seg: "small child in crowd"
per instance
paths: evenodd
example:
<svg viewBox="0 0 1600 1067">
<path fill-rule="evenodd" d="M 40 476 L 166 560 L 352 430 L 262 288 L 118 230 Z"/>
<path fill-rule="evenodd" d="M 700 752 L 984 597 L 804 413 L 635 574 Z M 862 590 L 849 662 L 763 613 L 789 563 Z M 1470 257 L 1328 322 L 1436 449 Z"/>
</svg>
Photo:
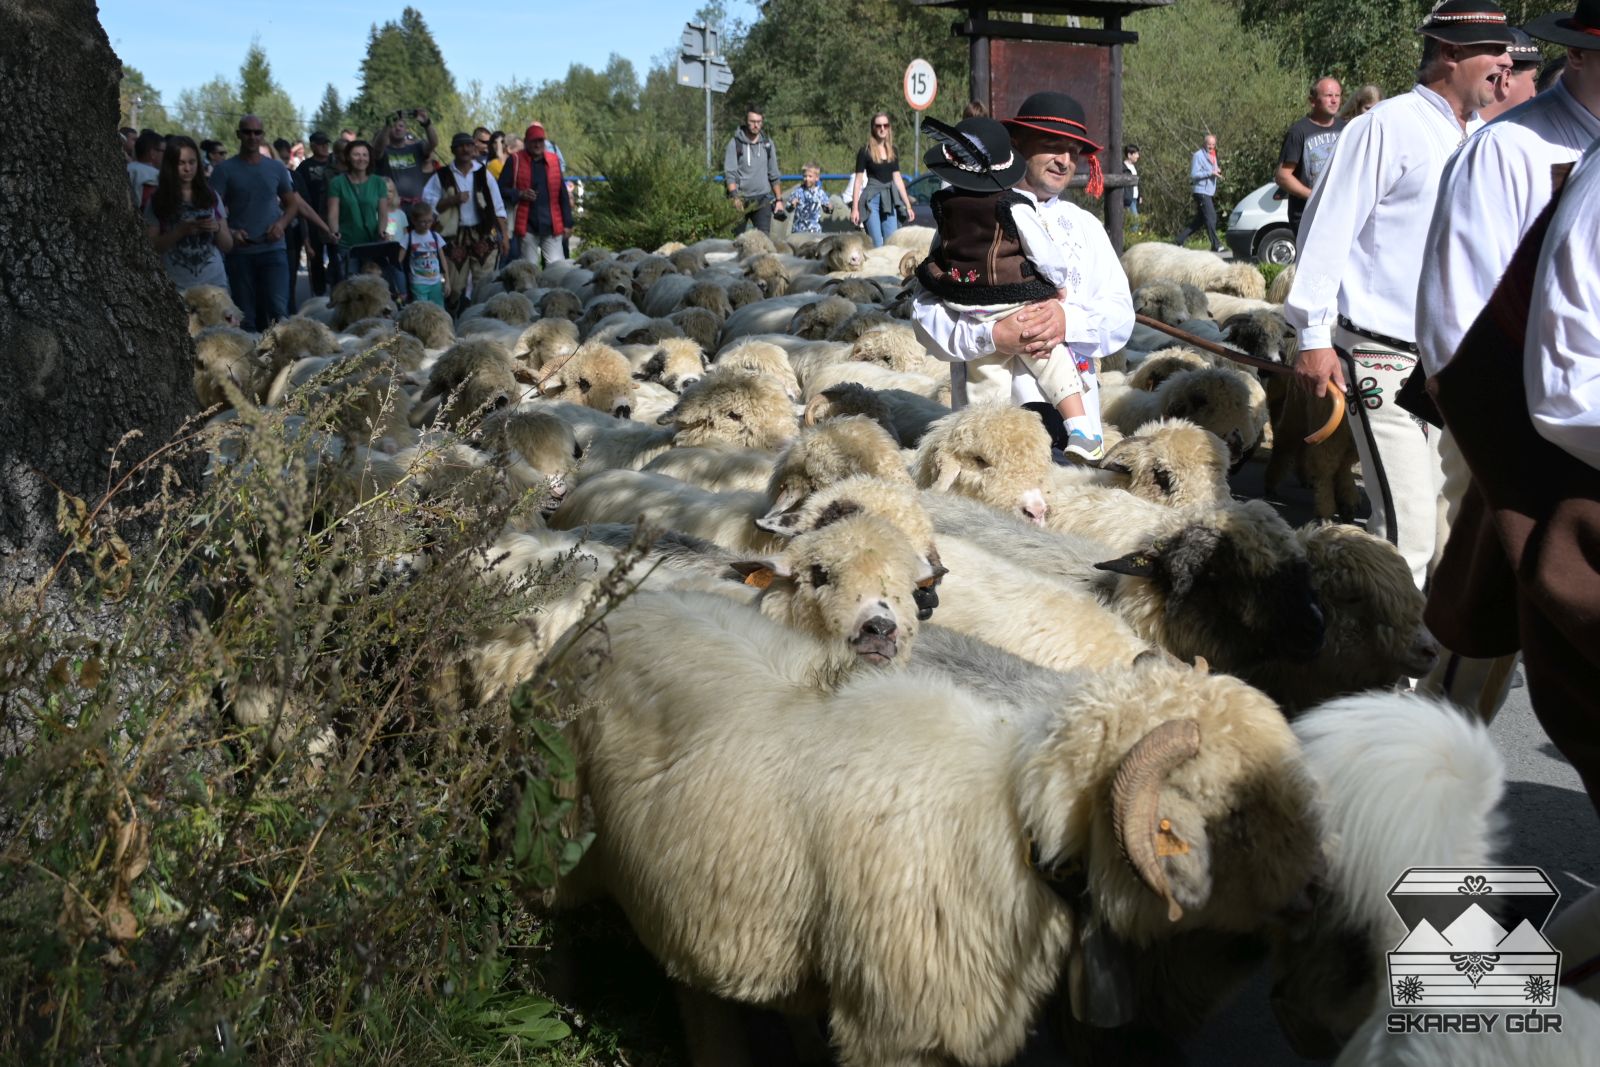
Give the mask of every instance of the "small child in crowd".
<svg viewBox="0 0 1600 1067">
<path fill-rule="evenodd" d="M 793 215 L 790 232 L 821 233 L 821 215 L 832 211 L 831 201 L 820 185 L 821 166 L 811 161 L 802 167 L 802 184 L 792 190 L 786 201 Z"/>
<path fill-rule="evenodd" d="M 442 269 L 445 240 L 433 230 L 435 212 L 426 201 L 416 201 L 408 209 L 409 228 L 399 237 L 406 269 L 406 277 L 411 299 L 428 301 L 444 307 L 447 294 Z"/>
<path fill-rule="evenodd" d="M 971 117 L 953 128 L 926 118 L 923 127 L 937 138 L 923 162 L 951 186 L 934 194 L 931 203 L 939 238 L 917 271 L 920 282 L 956 314 L 973 322 L 992 323 L 1009 317 L 1030 303 L 1067 297 L 1069 263 L 1045 230 L 1033 198 L 1012 188 L 1024 175 L 1027 160 L 1013 150 L 1009 134 L 1002 124 L 988 117 Z M 1083 375 L 1091 368 L 1062 343 L 1043 358 L 1019 356 L 1037 380 L 1041 392 L 1062 418 L 1067 435 L 1056 444 L 1068 453 L 1091 463 L 1105 456 L 1099 420 L 1085 408 Z"/>
</svg>

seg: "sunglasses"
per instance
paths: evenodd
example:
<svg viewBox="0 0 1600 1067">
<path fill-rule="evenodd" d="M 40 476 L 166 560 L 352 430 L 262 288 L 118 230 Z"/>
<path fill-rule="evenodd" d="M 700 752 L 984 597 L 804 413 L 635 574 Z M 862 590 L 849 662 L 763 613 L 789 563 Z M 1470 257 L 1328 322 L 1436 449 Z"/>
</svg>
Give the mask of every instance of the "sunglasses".
<svg viewBox="0 0 1600 1067">
<path fill-rule="evenodd" d="M 889 128 L 889 123 L 874 123 L 873 126 L 874 129 L 885 129 Z"/>
</svg>

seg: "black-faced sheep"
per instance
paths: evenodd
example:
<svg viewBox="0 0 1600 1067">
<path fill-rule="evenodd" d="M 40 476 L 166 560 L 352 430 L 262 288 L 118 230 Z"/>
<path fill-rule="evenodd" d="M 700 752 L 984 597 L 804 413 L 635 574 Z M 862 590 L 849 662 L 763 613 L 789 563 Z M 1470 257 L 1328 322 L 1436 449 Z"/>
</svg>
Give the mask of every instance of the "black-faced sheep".
<svg viewBox="0 0 1600 1067">
<path fill-rule="evenodd" d="M 198 285 L 183 290 L 182 297 L 188 312 L 190 336 L 196 336 L 205 328 L 216 326 L 239 327 L 243 321 L 243 312 L 234 304 L 228 291 L 220 286 Z"/>
<path fill-rule="evenodd" d="M 1299 892 L 1311 876 L 1318 835 L 1293 736 L 1269 701 L 1235 680 L 1151 663 L 1083 677 L 1056 702 L 1003 710 L 933 675 L 859 672 L 831 695 L 790 682 L 785 634 L 753 630 L 733 605 L 706 604 L 703 612 L 631 600 L 607 621 L 612 640 L 597 672 L 576 678 L 599 709 L 576 720 L 572 732 L 598 822 L 596 842 L 569 889 L 604 888 L 617 898 L 639 936 L 671 973 L 724 997 L 828 1010 L 831 1036 L 844 1063 L 1001 1063 L 1013 1056 L 1063 967 L 1093 971 L 1083 956 L 1105 931 L 1141 947 L 1191 929 L 1255 930 Z M 728 717 L 723 693 L 736 694 L 741 714 Z M 752 839 L 747 820 L 758 811 L 765 831 Z M 1079 889 L 1063 894 L 1050 879 L 1071 878 Z"/>
<path fill-rule="evenodd" d="M 1300 528 L 1296 536 L 1305 549 L 1312 581 L 1325 615 L 1325 641 L 1315 658 L 1302 663 L 1273 658 L 1239 671 L 1239 675 L 1270 694 L 1291 714 L 1338 695 L 1399 685 L 1406 677 L 1424 677 L 1437 661 L 1438 649 L 1422 621 L 1424 598 L 1416 589 L 1404 559 L 1391 544 L 1350 525 Z"/>
<path fill-rule="evenodd" d="M 1252 263 L 1231 263 L 1210 252 L 1187 249 L 1159 242 L 1143 242 L 1128 249 L 1122 256 L 1122 266 L 1127 275 L 1130 288 L 1136 290 L 1151 282 L 1161 280 L 1193 284 L 1204 290 L 1231 294 L 1252 299 L 1261 299 L 1265 293 L 1265 280 Z"/>
<path fill-rule="evenodd" d="M 1272 308 L 1236 313 L 1221 322 L 1222 335 L 1225 341 L 1258 358 L 1278 363 L 1293 363 L 1298 351 L 1297 333 L 1284 321 L 1281 309 Z"/>
<path fill-rule="evenodd" d="M 426 300 L 415 300 L 401 310 L 398 320 L 399 329 L 418 338 L 426 348 L 441 349 L 448 347 L 455 339 L 454 325 L 448 312 L 441 307 Z"/>
<path fill-rule="evenodd" d="M 890 315 L 878 308 L 859 308 L 856 312 L 836 325 L 827 335 L 829 340 L 847 343 L 853 343 L 866 332 L 877 327 L 888 325 L 898 325 Z"/>
<path fill-rule="evenodd" d="M 594 296 L 586 302 L 582 313 L 576 320 L 580 336 L 586 339 L 591 335 L 601 321 L 612 315 L 622 312 L 632 312 L 636 310 L 626 297 L 612 294 Z"/>
</svg>

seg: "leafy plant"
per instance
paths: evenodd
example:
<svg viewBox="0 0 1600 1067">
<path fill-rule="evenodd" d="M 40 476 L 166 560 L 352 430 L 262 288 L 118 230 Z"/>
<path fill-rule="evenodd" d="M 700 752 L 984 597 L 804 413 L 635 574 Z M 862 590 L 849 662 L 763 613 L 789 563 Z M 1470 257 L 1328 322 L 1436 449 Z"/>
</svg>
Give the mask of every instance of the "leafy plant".
<svg viewBox="0 0 1600 1067">
<path fill-rule="evenodd" d="M 617 138 L 601 146 L 592 162 L 593 173 L 605 175 L 607 181 L 594 183 L 586 198 L 586 212 L 577 229 L 588 244 L 618 249 L 633 247 L 653 249 L 671 240 L 688 243 L 708 237 L 730 235 L 739 215 L 718 182 L 707 179 L 697 150 L 657 134 Z"/>
<path fill-rule="evenodd" d="M 71 613 L 53 614 L 36 591 L 0 602 L 0 991 L 9 1023 L 0 1029 L 0 1061 L 12 1063 L 209 1062 L 480 1062 L 543 1050 L 570 1037 L 564 1011 L 538 989 L 533 962 L 547 947 L 539 898 L 581 857 L 590 837 L 569 830 L 576 765 L 538 686 L 489 701 L 474 699 L 462 662 L 482 633 L 530 613 L 557 588 L 552 579 L 492 587 L 480 574 L 489 549 L 518 505 L 497 504 L 469 480 L 436 496 L 414 492 L 407 482 L 378 489 L 365 450 L 330 445 L 350 410 L 312 390 L 276 412 L 241 406 L 234 421 L 189 432 L 131 470 L 98 502 L 62 496 L 57 523 L 70 544 L 52 579 L 73 588 Z M 163 465 L 198 447 L 213 457 L 208 483 L 189 491 Z M 117 532 L 124 523 L 155 519 L 161 526 L 146 548 L 131 551 Z M 152 505 L 125 509 L 122 491 L 143 482 L 161 487 Z M 116 618 L 98 637 L 81 619 Z"/>
</svg>

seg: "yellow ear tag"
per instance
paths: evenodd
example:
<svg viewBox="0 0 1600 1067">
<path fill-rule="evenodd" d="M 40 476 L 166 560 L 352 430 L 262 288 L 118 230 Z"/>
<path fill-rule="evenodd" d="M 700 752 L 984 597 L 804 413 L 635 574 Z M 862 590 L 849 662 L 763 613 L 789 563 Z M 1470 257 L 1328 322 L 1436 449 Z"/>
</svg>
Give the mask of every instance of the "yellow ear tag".
<svg viewBox="0 0 1600 1067">
<path fill-rule="evenodd" d="M 774 571 L 769 568 L 763 568 L 752 572 L 744 578 L 743 584 L 760 589 L 766 589 L 771 585 L 776 576 Z"/>
<path fill-rule="evenodd" d="M 1159 821 L 1158 831 L 1156 835 L 1156 854 L 1162 857 L 1186 854 L 1190 851 L 1190 845 L 1172 832 L 1172 825 L 1169 819 L 1164 818 Z"/>
</svg>

